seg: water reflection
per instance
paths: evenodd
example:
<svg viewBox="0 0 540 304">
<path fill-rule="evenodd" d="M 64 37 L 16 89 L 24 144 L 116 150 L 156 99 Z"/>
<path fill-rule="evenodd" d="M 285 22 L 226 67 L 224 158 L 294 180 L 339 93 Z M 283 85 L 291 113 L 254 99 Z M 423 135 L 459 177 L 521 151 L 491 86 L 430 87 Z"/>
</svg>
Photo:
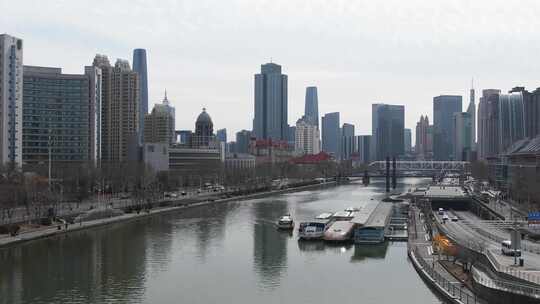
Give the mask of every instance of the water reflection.
<svg viewBox="0 0 540 304">
<path fill-rule="evenodd" d="M 356 244 L 354 247 L 354 253 L 351 258 L 351 262 L 360 262 L 364 261 L 368 259 L 385 259 L 388 248 L 388 242 L 384 242 L 380 244 L 368 244 L 370 245 Z"/>
<path fill-rule="evenodd" d="M 254 244 L 253 249 L 254 268 L 260 280 L 260 287 L 265 288 L 273 288 L 279 286 L 282 272 L 286 271 L 287 261 L 287 241 L 290 237 L 289 233 L 278 230 L 275 225 L 275 221 L 282 215 L 289 213 L 288 207 L 286 201 L 275 200 L 275 201 L 256 203 L 253 207 L 255 221 L 253 231 L 253 240 Z"/>
<path fill-rule="evenodd" d="M 333 245 L 322 242 L 298 242 L 296 232 L 292 235 L 278 231 L 275 226 L 276 219 L 290 212 L 297 223 L 327 211 L 338 211 L 350 206 L 360 206 L 372 198 L 380 199 L 381 195 L 379 181 L 368 187 L 354 184 L 316 191 L 309 191 L 249 201 L 203 206 L 133 222 L 32 242 L 22 246 L 0 250 L 0 304 L 60 303 L 65 304 L 90 303 L 142 303 L 146 304 L 175 303 L 321 303 L 338 302 L 342 304 L 358 302 L 358 293 L 366 303 L 392 303 L 400 301 L 399 294 L 415 289 L 409 300 L 415 303 L 434 303 L 436 299 L 418 277 L 410 265 L 406 263 L 406 247 L 389 243 L 378 246 Z M 389 285 L 397 292 L 386 293 Z"/>
</svg>

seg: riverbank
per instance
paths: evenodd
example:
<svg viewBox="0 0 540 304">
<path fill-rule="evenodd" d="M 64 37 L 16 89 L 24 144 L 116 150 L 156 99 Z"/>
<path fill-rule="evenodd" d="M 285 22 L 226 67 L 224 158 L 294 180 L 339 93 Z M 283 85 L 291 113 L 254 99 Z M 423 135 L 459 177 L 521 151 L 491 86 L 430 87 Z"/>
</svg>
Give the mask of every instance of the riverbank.
<svg viewBox="0 0 540 304">
<path fill-rule="evenodd" d="M 225 203 L 233 201 L 239 201 L 262 198 L 269 196 L 328 187 L 332 187 L 337 185 L 336 181 L 309 185 L 279 190 L 272 190 L 234 197 L 219 199 L 214 199 L 208 198 L 207 200 L 196 202 L 187 202 L 182 200 L 170 201 L 171 206 L 153 208 L 148 211 L 142 211 L 138 213 L 128 213 L 118 216 L 82 222 L 68 225 L 67 228 L 63 225 L 59 226 L 55 225 L 42 229 L 21 233 L 15 236 L 8 236 L 0 237 L 0 248 L 11 247 L 36 240 L 58 236 L 73 232 L 91 229 L 110 225 L 130 222 L 150 217 L 182 210 L 188 208 L 212 204 Z"/>
</svg>

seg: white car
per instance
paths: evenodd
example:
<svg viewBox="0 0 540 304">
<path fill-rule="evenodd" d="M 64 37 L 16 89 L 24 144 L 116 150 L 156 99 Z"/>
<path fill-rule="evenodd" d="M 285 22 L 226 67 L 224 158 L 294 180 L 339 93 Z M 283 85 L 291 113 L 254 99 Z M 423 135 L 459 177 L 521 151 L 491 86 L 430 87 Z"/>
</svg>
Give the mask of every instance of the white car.
<svg viewBox="0 0 540 304">
<path fill-rule="evenodd" d="M 456 222 L 459 220 L 457 216 L 453 216 L 451 219 L 451 221 Z"/>
</svg>

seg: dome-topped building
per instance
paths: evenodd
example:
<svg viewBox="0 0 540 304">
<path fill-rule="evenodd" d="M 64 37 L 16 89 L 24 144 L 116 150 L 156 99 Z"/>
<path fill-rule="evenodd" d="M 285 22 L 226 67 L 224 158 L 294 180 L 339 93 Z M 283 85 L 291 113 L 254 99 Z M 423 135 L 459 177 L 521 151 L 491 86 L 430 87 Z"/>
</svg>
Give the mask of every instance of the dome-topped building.
<svg viewBox="0 0 540 304">
<path fill-rule="evenodd" d="M 209 145 L 209 141 L 213 136 L 213 123 L 211 118 L 209 114 L 207 113 L 204 107 L 203 110 L 199 115 L 196 121 L 195 127 L 195 131 L 198 144 L 206 146 Z"/>
</svg>

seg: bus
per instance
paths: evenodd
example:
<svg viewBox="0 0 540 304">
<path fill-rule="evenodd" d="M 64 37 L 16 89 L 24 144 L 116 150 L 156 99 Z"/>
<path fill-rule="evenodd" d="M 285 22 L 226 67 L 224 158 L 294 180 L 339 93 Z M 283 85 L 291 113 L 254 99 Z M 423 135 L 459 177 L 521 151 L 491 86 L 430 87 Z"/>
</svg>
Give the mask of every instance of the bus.
<svg viewBox="0 0 540 304">
<path fill-rule="evenodd" d="M 512 244 L 510 240 L 505 240 L 501 242 L 501 252 L 503 255 L 512 256 L 521 257 L 521 250 L 512 248 Z"/>
</svg>

